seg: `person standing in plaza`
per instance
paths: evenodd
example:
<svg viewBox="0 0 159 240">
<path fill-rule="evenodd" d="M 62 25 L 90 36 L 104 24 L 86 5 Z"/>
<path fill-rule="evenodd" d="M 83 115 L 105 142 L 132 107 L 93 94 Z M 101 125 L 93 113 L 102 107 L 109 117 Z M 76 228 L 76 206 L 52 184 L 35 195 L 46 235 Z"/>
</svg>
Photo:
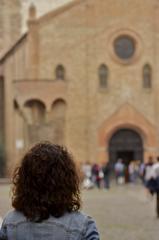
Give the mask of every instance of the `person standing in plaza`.
<svg viewBox="0 0 159 240">
<path fill-rule="evenodd" d="M 110 187 L 110 165 L 108 161 L 106 162 L 105 163 L 102 168 L 104 176 L 104 187 L 107 189 L 111 188 Z"/>
<path fill-rule="evenodd" d="M 93 188 L 94 185 L 92 181 L 92 167 L 91 165 L 88 161 L 82 165 L 82 170 L 84 179 L 83 180 L 83 187 L 87 189 Z"/>
<path fill-rule="evenodd" d="M 118 159 L 117 162 L 116 162 L 114 167 L 116 179 L 116 183 L 119 184 L 123 184 L 124 182 L 125 168 L 124 164 L 123 163 L 122 159 Z"/>
<path fill-rule="evenodd" d="M 154 176 L 154 172 L 153 168 L 154 162 L 153 158 L 150 156 L 147 163 L 146 162 L 145 169 L 145 179 L 144 177 L 145 186 L 150 194 L 153 194 L 155 190 L 156 185 L 155 183 Z"/>
<path fill-rule="evenodd" d="M 97 186 L 97 188 L 100 188 L 100 166 L 96 163 L 92 165 L 92 180 L 95 186 Z"/>
<path fill-rule="evenodd" d="M 95 186 L 99 189 L 101 189 L 103 187 L 104 175 L 102 165 L 100 165 L 96 163 L 92 165 L 92 180 Z"/>
<path fill-rule="evenodd" d="M 0 239 L 15 240 L 23 240 L 21 239 L 30 240 L 32 239 L 37 240 L 45 240 L 49 239 L 60 240 L 64 239 L 81 240 L 85 239 L 88 240 L 99 240 L 100 238 L 94 219 L 80 212 L 81 205 L 80 188 L 79 184 L 80 182 L 77 172 L 76 167 L 71 154 L 64 148 L 58 145 L 54 145 L 50 143 L 41 143 L 36 145 L 27 152 L 19 166 L 14 172 L 13 181 L 12 204 L 14 209 L 7 214 L 3 221 L 0 233 Z"/>
<path fill-rule="evenodd" d="M 134 184 L 138 182 L 137 181 L 139 177 L 139 166 L 138 161 L 131 161 L 131 162 L 128 167 L 129 173 L 129 181 Z"/>
<path fill-rule="evenodd" d="M 159 157 L 157 157 L 157 161 L 158 162 L 154 163 L 153 168 L 153 176 L 155 180 L 156 184 L 155 195 L 156 193 L 156 210 L 157 218 L 159 218 Z"/>
<path fill-rule="evenodd" d="M 131 183 L 135 183 L 135 166 L 134 161 L 131 161 L 128 167 L 129 176 L 129 180 Z"/>
<path fill-rule="evenodd" d="M 139 168 L 139 175 L 141 180 L 143 184 L 144 186 L 145 184 L 145 168 L 146 166 L 144 162 L 141 162 Z"/>
</svg>

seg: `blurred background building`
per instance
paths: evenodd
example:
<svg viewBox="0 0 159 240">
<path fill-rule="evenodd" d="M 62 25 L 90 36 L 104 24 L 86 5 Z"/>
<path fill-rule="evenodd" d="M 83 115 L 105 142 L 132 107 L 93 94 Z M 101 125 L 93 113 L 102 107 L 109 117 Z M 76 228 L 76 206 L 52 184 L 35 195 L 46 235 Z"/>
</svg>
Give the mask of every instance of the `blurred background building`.
<svg viewBox="0 0 159 240">
<path fill-rule="evenodd" d="M 113 163 L 119 158 L 123 158 L 126 164 L 133 160 L 145 160 L 150 156 L 157 156 L 159 152 L 159 36 L 159 4 L 157 0 L 90 0 L 40 1 L 0 0 L 1 5 L 0 18 L 0 119 L 1 149 L 5 152 L 7 170 L 11 168 L 29 146 L 42 140 L 48 140 L 58 144 L 63 144 L 70 148 L 78 162 L 83 162 L 88 160 L 93 162 L 109 160 Z M 28 13 L 27 22 L 27 32 L 26 30 L 26 8 Z"/>
</svg>

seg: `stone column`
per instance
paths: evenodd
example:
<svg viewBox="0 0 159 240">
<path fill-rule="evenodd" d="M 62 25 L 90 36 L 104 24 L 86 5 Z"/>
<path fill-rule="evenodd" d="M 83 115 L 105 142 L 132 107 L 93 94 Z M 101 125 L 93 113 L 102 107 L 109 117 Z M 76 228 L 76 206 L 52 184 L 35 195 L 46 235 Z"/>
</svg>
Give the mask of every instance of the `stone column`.
<svg viewBox="0 0 159 240">
<path fill-rule="evenodd" d="M 9 58 L 4 64 L 4 89 L 5 109 L 5 143 L 6 163 L 6 170 L 7 168 L 6 175 L 8 176 L 10 175 L 15 165 L 15 153 L 14 148 L 15 150 L 14 133 L 14 118 L 13 91 L 12 81 L 13 75 L 13 69 L 14 65 L 13 62 L 13 58 Z"/>
</svg>

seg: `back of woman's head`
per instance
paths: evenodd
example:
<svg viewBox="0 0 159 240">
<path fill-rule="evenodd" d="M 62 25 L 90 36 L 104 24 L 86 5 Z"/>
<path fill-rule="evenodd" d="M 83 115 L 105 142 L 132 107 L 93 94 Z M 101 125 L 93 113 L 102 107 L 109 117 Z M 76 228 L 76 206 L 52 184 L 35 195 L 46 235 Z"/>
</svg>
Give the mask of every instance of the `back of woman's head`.
<svg viewBox="0 0 159 240">
<path fill-rule="evenodd" d="M 79 180 L 75 165 L 71 155 L 67 151 L 66 149 L 60 146 L 49 143 L 39 143 L 32 148 L 26 154 L 22 160 L 21 165 L 15 170 L 13 178 L 13 189 L 12 204 L 15 209 L 23 213 L 29 220 L 34 221 L 41 221 L 45 219 L 49 218 L 50 215 L 57 217 L 61 216 L 67 212 L 78 211 L 80 207 L 80 199 Z"/>
</svg>

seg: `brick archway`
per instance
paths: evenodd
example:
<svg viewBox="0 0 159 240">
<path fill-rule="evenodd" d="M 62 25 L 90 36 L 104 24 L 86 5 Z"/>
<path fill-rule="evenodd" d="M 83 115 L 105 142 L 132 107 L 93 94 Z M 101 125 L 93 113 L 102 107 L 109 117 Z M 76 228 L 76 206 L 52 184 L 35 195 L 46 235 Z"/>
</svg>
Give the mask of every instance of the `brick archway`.
<svg viewBox="0 0 159 240">
<path fill-rule="evenodd" d="M 134 130 L 139 133 L 143 141 L 144 147 L 144 160 L 145 160 L 150 156 L 154 156 L 154 158 L 157 154 L 158 143 L 157 141 L 156 130 L 154 126 L 141 114 L 129 104 L 127 104 L 122 107 L 109 118 L 104 121 L 100 127 L 98 131 L 98 158 L 100 162 L 104 161 L 105 160 L 109 160 L 108 157 L 108 151 L 109 141 L 110 139 L 117 130 L 124 128 L 128 128 Z"/>
</svg>

